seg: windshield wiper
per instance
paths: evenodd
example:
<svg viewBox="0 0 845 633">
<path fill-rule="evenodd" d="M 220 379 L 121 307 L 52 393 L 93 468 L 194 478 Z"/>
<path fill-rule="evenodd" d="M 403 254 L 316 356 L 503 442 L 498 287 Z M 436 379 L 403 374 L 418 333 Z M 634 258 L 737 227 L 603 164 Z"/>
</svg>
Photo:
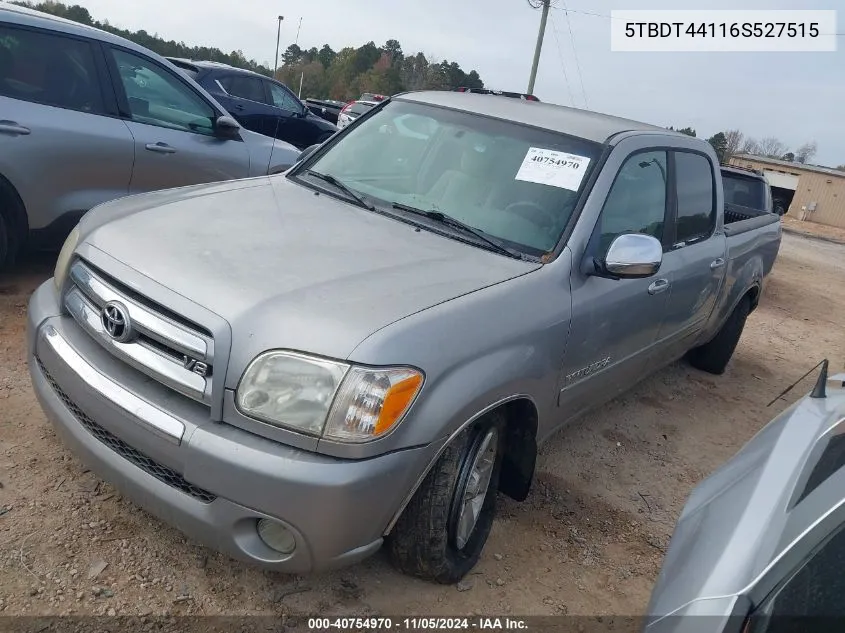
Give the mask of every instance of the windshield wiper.
<svg viewBox="0 0 845 633">
<path fill-rule="evenodd" d="M 374 206 L 366 201 L 365 199 L 356 192 L 341 181 L 329 174 L 326 174 L 308 169 L 305 173 L 313 177 L 328 183 L 343 191 L 347 196 L 351 198 L 360 206 L 368 210 L 372 211 L 376 210 Z"/>
<path fill-rule="evenodd" d="M 518 259 L 525 259 L 522 255 L 511 250 L 486 235 L 481 231 L 449 215 L 437 210 L 426 210 L 396 202 L 391 205 L 395 209 L 422 216 L 472 235 L 483 242 L 497 252 Z"/>
</svg>

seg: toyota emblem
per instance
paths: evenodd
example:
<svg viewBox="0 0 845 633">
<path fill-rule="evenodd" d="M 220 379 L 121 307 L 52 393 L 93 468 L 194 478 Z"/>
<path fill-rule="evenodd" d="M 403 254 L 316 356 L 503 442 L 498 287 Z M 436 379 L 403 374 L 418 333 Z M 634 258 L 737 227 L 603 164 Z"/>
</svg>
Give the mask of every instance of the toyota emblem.
<svg viewBox="0 0 845 633">
<path fill-rule="evenodd" d="M 120 303 L 115 301 L 109 301 L 103 308 L 101 314 L 101 321 L 106 333 L 113 339 L 118 342 L 126 342 L 130 340 L 133 334 L 131 323 L 126 307 Z"/>
</svg>

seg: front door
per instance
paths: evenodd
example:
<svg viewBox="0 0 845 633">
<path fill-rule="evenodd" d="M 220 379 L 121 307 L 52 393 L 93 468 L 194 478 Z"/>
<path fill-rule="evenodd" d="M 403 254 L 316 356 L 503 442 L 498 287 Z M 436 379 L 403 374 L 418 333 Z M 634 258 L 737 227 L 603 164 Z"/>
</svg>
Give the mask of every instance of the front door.
<svg viewBox="0 0 845 633">
<path fill-rule="evenodd" d="M 220 113 L 179 76 L 150 59 L 130 51 L 112 47 L 113 71 L 119 74 L 120 82 L 116 89 L 121 97 L 125 97 L 124 107 L 128 109 L 129 118 L 126 122 L 135 140 L 135 161 L 130 187 L 132 193 L 247 177 L 250 172 L 250 156 L 245 143 L 239 139 L 222 139 L 215 136 L 213 124 Z"/>
<path fill-rule="evenodd" d="M 704 154 L 676 150 L 669 155 L 674 159 L 676 190 L 677 194 L 669 225 L 671 247 L 664 255 L 663 269 L 672 276 L 672 285 L 667 308 L 655 348 L 660 355 L 657 364 L 664 364 L 682 356 L 693 344 L 713 311 L 726 270 L 726 238 L 722 230 L 716 233 L 716 214 L 715 175 L 711 162 Z"/>
<path fill-rule="evenodd" d="M 559 402 L 567 418 L 613 397 L 637 381 L 645 372 L 647 355 L 656 339 L 667 304 L 671 280 L 661 270 L 652 278 L 614 280 L 585 275 L 576 263 L 571 278 L 572 322 L 560 380 Z M 624 160 L 607 195 L 588 247 L 591 257 L 603 258 L 614 238 L 624 233 L 638 233 L 651 235 L 662 241 L 668 209 L 667 152 L 663 150 L 647 150 L 634 152 Z"/>
</svg>

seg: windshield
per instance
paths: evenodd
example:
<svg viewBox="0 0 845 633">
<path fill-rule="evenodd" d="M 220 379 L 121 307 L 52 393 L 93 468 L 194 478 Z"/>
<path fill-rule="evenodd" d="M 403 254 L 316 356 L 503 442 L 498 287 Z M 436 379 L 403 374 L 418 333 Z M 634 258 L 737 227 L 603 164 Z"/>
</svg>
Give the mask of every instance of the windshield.
<svg viewBox="0 0 845 633">
<path fill-rule="evenodd" d="M 313 171 L 331 175 L 351 189 L 370 198 L 375 205 L 389 210 L 393 204 L 405 205 L 426 211 L 436 211 L 454 218 L 526 254 L 537 256 L 554 249 L 573 211 L 590 169 L 595 165 L 600 147 L 596 143 L 469 113 L 395 100 L 362 120 L 342 139 L 308 167 Z"/>
<path fill-rule="evenodd" d="M 755 178 L 751 178 L 728 172 L 723 172 L 723 183 L 725 202 L 741 206 L 758 209 L 766 209 L 765 196 L 765 184 L 760 180 Z"/>
</svg>

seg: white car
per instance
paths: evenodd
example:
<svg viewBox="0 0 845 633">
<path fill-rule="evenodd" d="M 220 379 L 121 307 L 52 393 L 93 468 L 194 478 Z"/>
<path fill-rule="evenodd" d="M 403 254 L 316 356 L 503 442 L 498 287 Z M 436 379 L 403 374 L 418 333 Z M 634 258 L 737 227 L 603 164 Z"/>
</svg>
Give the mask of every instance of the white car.
<svg viewBox="0 0 845 633">
<path fill-rule="evenodd" d="M 339 113 L 337 125 L 338 129 L 343 129 L 354 121 L 363 114 L 364 114 L 379 103 L 375 101 L 368 101 L 358 100 L 349 102 Z"/>
</svg>

